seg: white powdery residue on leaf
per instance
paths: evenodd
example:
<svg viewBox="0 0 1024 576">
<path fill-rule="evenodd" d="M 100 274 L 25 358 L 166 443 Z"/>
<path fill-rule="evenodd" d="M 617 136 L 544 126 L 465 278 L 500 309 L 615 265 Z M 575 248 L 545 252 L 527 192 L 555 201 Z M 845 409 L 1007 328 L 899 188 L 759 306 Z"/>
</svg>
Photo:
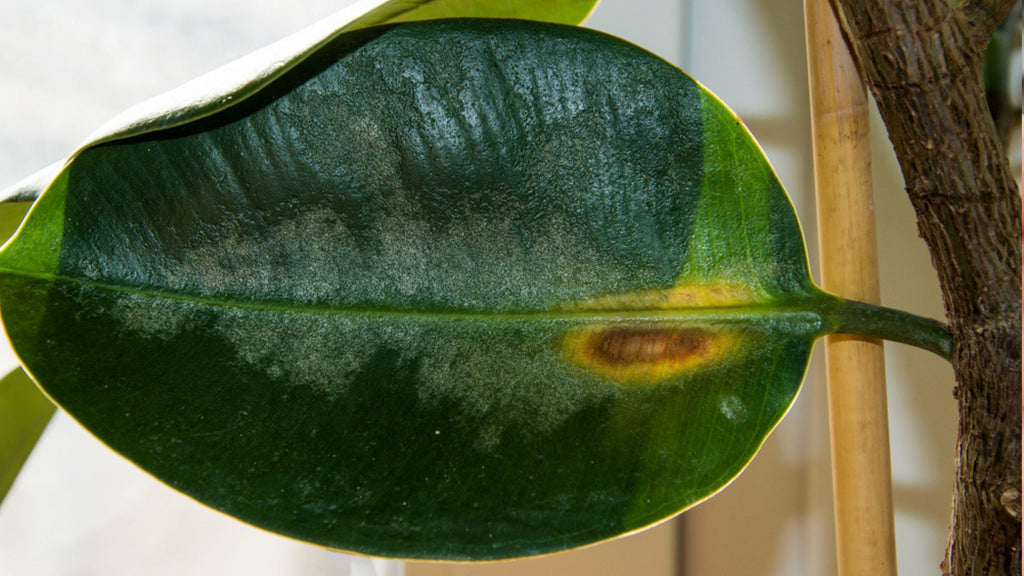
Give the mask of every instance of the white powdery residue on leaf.
<svg viewBox="0 0 1024 576">
<path fill-rule="evenodd" d="M 133 332 L 144 338 L 157 338 L 163 340 L 168 340 L 182 333 L 195 317 L 195 311 L 186 303 L 139 293 L 125 293 L 118 296 L 106 312 L 118 321 L 124 328 Z"/>
<path fill-rule="evenodd" d="M 318 208 L 302 211 L 293 218 L 262 228 L 249 225 L 221 229 L 222 235 L 217 241 L 192 250 L 176 272 L 177 282 L 184 289 L 195 284 L 203 296 L 249 298 L 259 301 L 267 299 L 301 305 L 329 300 L 337 294 L 340 281 L 344 276 L 341 266 L 347 263 L 358 263 L 361 258 L 349 232 L 329 209 Z"/>
<path fill-rule="evenodd" d="M 342 318 L 314 313 L 263 312 L 243 310 L 233 310 L 221 316 L 216 325 L 219 330 L 235 349 L 238 362 L 264 372 L 271 381 L 294 385 L 308 386 L 317 392 L 333 398 L 344 393 L 354 377 L 366 364 L 377 347 L 373 332 L 362 329 Z"/>
<path fill-rule="evenodd" d="M 593 407 L 620 394 L 619 388 L 597 380 L 587 381 L 568 373 L 564 363 L 546 342 L 549 335 L 530 329 L 501 332 L 485 329 L 462 329 L 439 334 L 430 334 L 422 340 L 423 360 L 420 366 L 418 396 L 428 405 L 453 403 L 470 419 L 477 423 L 478 436 L 475 446 L 485 452 L 500 444 L 502 434 L 507 431 L 520 435 L 543 434 L 553 431 L 582 410 Z"/>
</svg>

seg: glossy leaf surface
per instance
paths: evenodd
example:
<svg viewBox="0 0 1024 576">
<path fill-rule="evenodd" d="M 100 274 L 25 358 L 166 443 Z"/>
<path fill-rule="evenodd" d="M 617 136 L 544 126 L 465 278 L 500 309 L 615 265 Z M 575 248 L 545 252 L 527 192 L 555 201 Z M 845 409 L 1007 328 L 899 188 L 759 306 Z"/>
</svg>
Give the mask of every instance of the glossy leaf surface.
<svg viewBox="0 0 1024 576">
<path fill-rule="evenodd" d="M 105 442 L 169 485 L 245 521 L 297 538 L 361 553 L 412 558 L 485 559 L 540 554 L 591 543 L 656 523 L 714 494 L 741 471 L 795 399 L 814 338 L 835 328 L 841 301 L 817 290 L 809 280 L 801 232 L 787 197 L 751 136 L 722 104 L 674 67 L 621 40 L 577 28 L 509 21 L 443 21 L 343 34 L 242 103 L 184 126 L 84 149 L 43 194 L 17 238 L 0 253 L 0 302 L 5 323 L 23 363 L 58 403 Z"/>
</svg>

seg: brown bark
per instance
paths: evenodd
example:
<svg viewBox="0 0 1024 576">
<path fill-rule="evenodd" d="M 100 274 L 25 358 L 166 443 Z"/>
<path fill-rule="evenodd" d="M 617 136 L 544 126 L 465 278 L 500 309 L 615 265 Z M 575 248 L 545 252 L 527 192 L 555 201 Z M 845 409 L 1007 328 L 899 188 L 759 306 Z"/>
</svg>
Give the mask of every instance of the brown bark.
<svg viewBox="0 0 1024 576">
<path fill-rule="evenodd" d="M 1021 574 L 1021 199 L 986 104 L 981 74 L 981 50 L 1015 0 L 966 0 L 957 5 L 949 0 L 832 0 L 863 77 L 872 90 L 892 140 L 918 220 L 919 232 L 928 244 L 939 278 L 955 345 L 953 363 L 957 381 L 954 393 L 959 403 L 958 452 L 952 520 L 943 571 L 944 575 Z"/>
</svg>

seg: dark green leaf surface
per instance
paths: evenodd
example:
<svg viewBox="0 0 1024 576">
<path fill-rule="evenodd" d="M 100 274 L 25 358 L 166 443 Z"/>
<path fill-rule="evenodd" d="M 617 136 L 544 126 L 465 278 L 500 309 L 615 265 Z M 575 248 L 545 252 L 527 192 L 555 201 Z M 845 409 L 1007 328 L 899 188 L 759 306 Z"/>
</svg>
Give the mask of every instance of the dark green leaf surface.
<svg viewBox="0 0 1024 576">
<path fill-rule="evenodd" d="M 101 439 L 171 486 L 243 520 L 297 538 L 361 553 L 412 558 L 487 559 L 539 554 L 587 544 L 656 523 L 714 494 L 742 470 L 794 400 L 814 338 L 841 325 L 843 302 L 816 289 L 808 278 L 802 235 L 789 201 L 750 135 L 726 108 L 680 71 L 632 45 L 588 30 L 514 21 L 442 21 L 343 34 L 248 100 L 197 122 L 83 150 L 37 202 L 22 233 L 0 255 L 0 300 L 5 323 L 22 361 L 57 402 Z"/>
</svg>

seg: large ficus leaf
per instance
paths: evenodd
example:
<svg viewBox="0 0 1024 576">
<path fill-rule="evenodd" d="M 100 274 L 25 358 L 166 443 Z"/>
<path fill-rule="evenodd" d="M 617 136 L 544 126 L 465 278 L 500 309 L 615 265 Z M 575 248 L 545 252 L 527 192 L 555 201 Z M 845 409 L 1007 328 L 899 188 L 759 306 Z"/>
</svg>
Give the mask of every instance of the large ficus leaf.
<svg viewBox="0 0 1024 576">
<path fill-rule="evenodd" d="M 331 547 L 396 557 L 482 559 L 538 554 L 586 544 L 656 523 L 712 495 L 742 470 L 796 396 L 814 339 L 836 329 L 885 334 L 943 351 L 942 327 L 906 315 L 846 302 L 818 290 L 809 280 L 801 232 L 788 199 L 752 138 L 725 106 L 680 71 L 628 43 L 587 30 L 519 21 L 455 20 L 361 30 L 336 37 L 273 82 L 234 105 L 186 124 L 86 148 L 50 184 L 15 240 L 0 253 L 0 301 L 5 322 L 21 360 L 54 400 L 105 442 L 174 488 L 250 523 Z"/>
</svg>

